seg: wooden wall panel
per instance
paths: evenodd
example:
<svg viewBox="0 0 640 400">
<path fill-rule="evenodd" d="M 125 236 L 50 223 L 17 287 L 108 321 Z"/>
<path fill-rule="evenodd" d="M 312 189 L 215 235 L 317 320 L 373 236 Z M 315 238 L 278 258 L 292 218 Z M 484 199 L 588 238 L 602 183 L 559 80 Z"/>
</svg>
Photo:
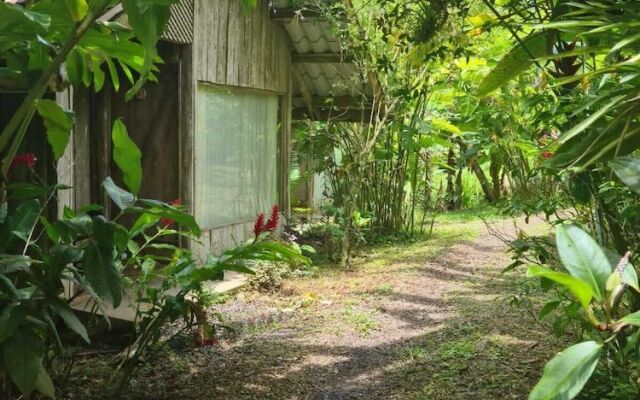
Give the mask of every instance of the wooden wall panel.
<svg viewBox="0 0 640 400">
<path fill-rule="evenodd" d="M 257 8 L 248 12 L 242 8 L 240 0 L 195 0 L 195 26 L 194 49 L 195 80 L 221 85 L 236 86 L 270 91 L 285 94 L 287 90 L 287 77 L 291 68 L 288 45 L 286 34 L 276 21 L 271 19 L 267 4 L 268 0 L 259 0 Z"/>
<path fill-rule="evenodd" d="M 191 102 L 183 117 L 191 122 L 184 140 L 185 165 L 182 170 L 185 178 L 183 189 L 189 205 L 193 207 L 193 168 L 195 164 L 193 149 L 193 136 L 195 132 L 195 90 L 199 82 L 269 91 L 281 95 L 281 107 L 280 121 L 282 125 L 280 133 L 279 179 L 278 183 L 279 201 L 286 215 L 289 205 L 288 184 L 288 168 L 291 121 L 291 58 L 287 34 L 279 24 L 272 20 L 267 4 L 269 0 L 258 0 L 258 6 L 249 13 L 241 7 L 241 2 L 237 0 L 195 0 L 195 9 L 192 82 L 190 86 L 194 92 L 185 95 L 190 96 Z M 253 222 L 231 225 L 204 232 L 202 238 L 202 244 L 193 243 L 192 248 L 201 258 L 205 258 L 208 248 L 215 254 L 245 241 L 253 235 Z"/>
</svg>

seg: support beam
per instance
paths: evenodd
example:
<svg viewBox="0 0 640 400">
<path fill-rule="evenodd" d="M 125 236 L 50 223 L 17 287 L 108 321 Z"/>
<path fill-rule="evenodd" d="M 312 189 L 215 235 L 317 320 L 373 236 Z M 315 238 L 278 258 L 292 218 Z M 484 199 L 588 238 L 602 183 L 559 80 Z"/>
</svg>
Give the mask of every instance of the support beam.
<svg viewBox="0 0 640 400">
<path fill-rule="evenodd" d="M 302 108 L 293 108 L 293 120 L 301 120 L 308 119 L 318 121 L 342 121 L 353 122 L 368 123 L 370 119 L 372 110 L 370 109 L 355 109 L 337 110 L 315 109 L 313 115 L 310 115 L 306 109 Z"/>
<path fill-rule="evenodd" d="M 292 54 L 292 61 L 294 64 L 311 63 L 315 64 L 322 63 L 338 64 L 351 62 L 352 58 L 340 53 L 308 53 L 304 54 Z"/>
<path fill-rule="evenodd" d="M 353 108 L 358 109 L 367 108 L 371 108 L 372 100 L 367 98 L 357 97 L 319 97 L 315 96 L 310 98 L 310 101 L 314 108 Z M 294 104 L 307 103 L 305 99 L 301 97 L 294 97 L 293 102 Z"/>
<path fill-rule="evenodd" d="M 272 20 L 283 23 L 288 23 L 294 21 L 302 21 L 308 19 L 318 18 L 322 17 L 322 13 L 318 10 L 307 9 L 285 8 L 276 8 L 271 10 L 271 16 Z"/>
</svg>

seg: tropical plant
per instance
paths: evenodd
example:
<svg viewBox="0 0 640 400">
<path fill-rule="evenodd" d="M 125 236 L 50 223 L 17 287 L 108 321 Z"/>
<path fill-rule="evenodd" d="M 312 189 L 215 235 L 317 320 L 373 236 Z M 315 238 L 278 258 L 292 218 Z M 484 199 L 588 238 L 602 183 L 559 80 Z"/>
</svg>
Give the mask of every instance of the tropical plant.
<svg viewBox="0 0 640 400">
<path fill-rule="evenodd" d="M 591 236 L 575 224 L 562 224 L 556 228 L 556 244 L 559 256 L 562 262 L 562 268 L 557 270 L 535 265 L 530 267 L 527 274 L 531 277 L 538 277 L 551 281 L 565 288 L 582 310 L 584 334 L 589 340 L 570 347 L 560 353 L 547 364 L 540 381 L 532 391 L 529 398 L 533 400 L 559 398 L 572 399 L 578 395 L 595 369 L 606 346 L 609 358 L 623 368 L 631 366 L 637 358 L 640 320 L 635 299 L 640 289 L 635 269 L 629 261 L 629 252 L 621 257 L 614 252 L 603 249 Z M 628 293 L 630 289 L 636 294 Z M 559 304 L 554 300 L 554 305 Z"/>
</svg>

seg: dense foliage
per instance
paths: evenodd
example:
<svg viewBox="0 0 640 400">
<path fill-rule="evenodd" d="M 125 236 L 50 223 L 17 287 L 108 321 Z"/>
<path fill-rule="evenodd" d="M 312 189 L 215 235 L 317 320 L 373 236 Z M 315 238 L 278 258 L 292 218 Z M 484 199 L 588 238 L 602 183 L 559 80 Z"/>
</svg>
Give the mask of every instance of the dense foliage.
<svg viewBox="0 0 640 400">
<path fill-rule="evenodd" d="M 559 315 L 552 326 L 555 334 L 569 333 L 586 342 L 573 346 L 550 361 L 539 384 L 531 394 L 531 399 L 574 398 L 580 393 L 594 370 L 604 369 L 609 389 L 594 389 L 601 397 L 627 398 L 638 395 L 638 330 L 634 321 L 639 303 L 636 273 L 639 217 L 638 98 L 640 79 L 638 67 L 640 3 L 627 0 L 598 0 L 586 2 L 519 0 L 484 0 L 480 2 L 382 1 L 354 3 L 339 11 L 356 21 L 342 32 L 344 47 L 353 55 L 365 80 L 375 76 L 374 115 L 363 114 L 362 125 L 331 122 L 311 125 L 299 143 L 300 154 L 309 154 L 314 173 L 326 174 L 332 206 L 329 216 L 342 227 L 343 253 L 349 252 L 349 237 L 361 231 L 372 236 L 423 229 L 426 215 L 484 202 L 493 204 L 509 215 L 543 216 L 558 227 L 554 237 L 528 237 L 523 234 L 510 244 L 516 257 L 508 272 L 531 263 L 528 276 L 539 277 L 542 290 L 553 288 L 558 295 L 544 306 L 541 316 Z M 354 229 L 354 220 L 366 221 Z"/>
<path fill-rule="evenodd" d="M 298 249 L 273 239 L 273 231 L 277 229 L 279 212 L 276 207 L 267 225 L 256 231 L 256 237 L 251 241 L 202 260 L 178 244 L 187 241 L 198 243 L 200 229 L 194 218 L 181 207 L 179 199 L 169 203 L 138 197 L 143 177 L 140 150 L 130 138 L 123 121 L 114 121 L 112 134 L 113 162 L 121 171 L 126 190 L 107 177 L 102 188 L 119 211 L 109 219 L 103 205 L 86 205 L 77 210 L 66 208 L 58 215 L 57 195 L 70 187 L 49 183 L 37 173 L 38 156 L 23 151 L 27 132 L 37 112 L 42 118 L 46 130 L 38 140 L 44 141 L 45 133 L 54 161 L 59 161 L 67 148 L 74 123 L 74 115 L 51 99 L 51 93 L 64 90 L 70 85 L 90 87 L 99 92 L 108 78 L 114 90 L 119 91 L 122 78 L 131 82 L 128 100 L 149 80 L 154 80 L 158 58 L 156 44 L 169 18 L 172 0 L 126 0 L 121 3 L 131 28 L 99 17 L 120 2 L 108 0 L 38 0 L 26 2 L 0 2 L 0 82 L 3 87 L 25 92 L 21 104 L 0 133 L 0 303 L 0 390 L 3 395 L 28 398 L 35 392 L 44 397 L 55 398 L 55 381 L 64 381 L 80 347 L 90 345 L 94 334 L 109 325 L 109 310 L 130 306 L 133 313 L 132 328 L 114 371 L 112 389 L 118 393 L 129 382 L 143 357 L 150 358 L 156 348 L 169 339 L 162 334 L 168 322 L 183 319 L 186 328 L 198 327 L 200 344 L 211 343 L 214 333 L 203 308 L 207 295 L 202 283 L 222 279 L 225 270 L 253 273 L 251 266 L 257 262 L 305 264 L 307 260 Z M 254 1 L 243 1 L 248 8 L 256 5 Z"/>
</svg>

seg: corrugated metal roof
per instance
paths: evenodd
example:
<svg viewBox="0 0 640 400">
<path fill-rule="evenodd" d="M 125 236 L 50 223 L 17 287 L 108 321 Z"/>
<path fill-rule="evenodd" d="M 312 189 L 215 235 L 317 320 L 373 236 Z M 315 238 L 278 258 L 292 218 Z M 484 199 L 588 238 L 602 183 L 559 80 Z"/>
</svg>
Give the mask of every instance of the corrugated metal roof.
<svg viewBox="0 0 640 400">
<path fill-rule="evenodd" d="M 171 15 L 166 29 L 162 36 L 162 39 L 171 42 L 181 44 L 189 44 L 193 42 L 194 12 L 194 4 L 193 0 L 180 0 L 179 2 L 171 6 Z"/>
<path fill-rule="evenodd" d="M 302 60 L 294 63 L 293 67 L 302 79 L 310 96 L 322 98 L 332 97 L 336 98 L 343 97 L 362 98 L 363 96 L 371 97 L 373 90 L 368 80 L 359 78 L 357 67 L 353 63 L 345 61 L 345 57 L 339 57 L 343 62 L 306 62 Z M 326 19 L 316 18 L 292 18 L 281 23 L 291 39 L 294 55 L 303 55 L 316 54 L 321 55 L 342 54 L 343 47 L 332 23 Z M 294 97 L 302 96 L 305 89 L 294 79 Z"/>
<path fill-rule="evenodd" d="M 193 42 L 194 10 L 194 5 L 193 0 L 181 0 L 177 3 L 171 5 L 171 15 L 164 33 L 161 37 L 161 40 L 181 44 L 189 44 Z M 128 27 L 129 25 L 127 18 L 123 12 L 123 8 L 122 4 L 118 4 L 106 12 L 99 20 L 117 21 Z"/>
</svg>

